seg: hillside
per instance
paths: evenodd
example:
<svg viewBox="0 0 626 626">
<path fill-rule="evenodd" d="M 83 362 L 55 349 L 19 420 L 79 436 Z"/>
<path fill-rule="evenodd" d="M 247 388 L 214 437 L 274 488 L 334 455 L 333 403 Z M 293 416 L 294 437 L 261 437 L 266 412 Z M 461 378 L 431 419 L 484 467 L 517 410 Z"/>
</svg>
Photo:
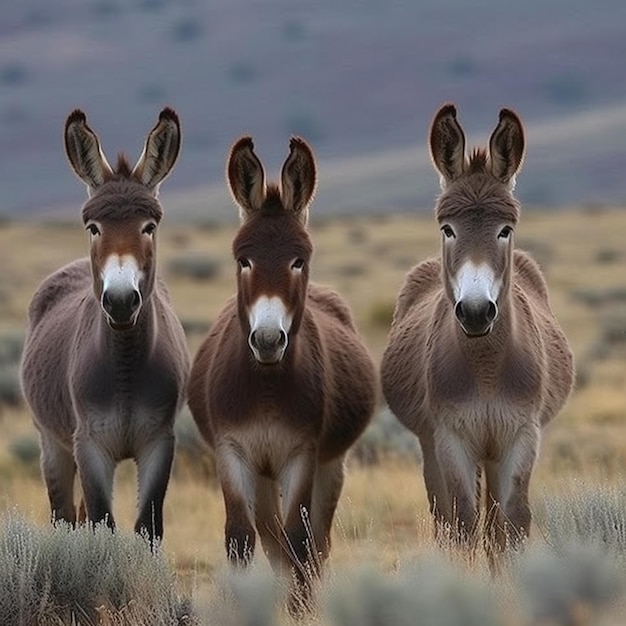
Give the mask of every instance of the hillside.
<svg viewBox="0 0 626 626">
<path fill-rule="evenodd" d="M 442 101 L 455 100 L 470 138 L 484 143 L 502 105 L 519 110 L 530 130 L 527 164 L 519 185 L 519 196 L 529 205 L 604 204 L 625 202 L 626 85 L 622 65 L 626 50 L 626 4 L 618 0 L 560 2 L 556 0 L 504 3 L 494 0 L 466 3 L 455 0 L 424 0 L 418 3 L 384 0 L 296 2 L 285 0 L 214 0 L 211 4 L 197 0 L 59 0 L 52 5 L 44 0 L 27 0 L 5 6 L 0 31 L 0 215 L 74 215 L 84 196 L 62 155 L 61 131 L 65 117 L 75 107 L 84 108 L 111 161 L 120 148 L 135 157 L 161 106 L 175 106 L 184 123 L 185 139 L 181 162 L 164 188 L 165 202 L 177 206 L 177 217 L 198 217 L 191 209 L 203 198 L 207 219 L 219 219 L 233 212 L 223 187 L 223 163 L 233 139 L 244 132 L 254 135 L 260 156 L 276 171 L 285 155 L 289 133 L 299 133 L 311 140 L 320 160 L 321 182 L 316 211 L 321 215 L 358 212 L 365 206 L 372 212 L 430 207 L 438 186 L 424 146 L 429 120 Z"/>
</svg>

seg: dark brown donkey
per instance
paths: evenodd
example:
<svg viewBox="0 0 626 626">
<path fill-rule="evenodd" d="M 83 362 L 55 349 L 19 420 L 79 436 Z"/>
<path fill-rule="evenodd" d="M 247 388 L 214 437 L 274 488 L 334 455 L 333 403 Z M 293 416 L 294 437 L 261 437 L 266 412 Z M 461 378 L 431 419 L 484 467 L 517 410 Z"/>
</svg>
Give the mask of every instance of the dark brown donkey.
<svg viewBox="0 0 626 626">
<path fill-rule="evenodd" d="M 172 308 L 166 288 L 156 274 L 156 233 L 164 211 L 157 199 L 158 186 L 171 170 L 179 152 L 181 135 L 178 118 L 172 109 L 164 109 L 147 139 L 143 153 L 132 170 L 121 155 L 115 172 L 109 165 L 83 112 L 76 110 L 66 119 L 65 144 L 71 167 L 88 187 L 89 198 L 82 210 L 83 221 L 90 238 L 90 257 L 71 263 L 46 278 L 34 294 L 28 310 L 29 322 L 21 369 L 22 387 L 41 437 L 43 472 L 54 520 L 76 521 L 73 493 L 75 474 L 78 467 L 86 515 L 93 522 L 104 520 L 113 528 L 114 523 L 111 506 L 114 471 L 119 460 L 132 457 L 138 466 L 139 508 L 135 531 L 147 533 L 152 541 L 163 534 L 162 509 L 174 452 L 174 418 L 182 403 L 189 369 L 189 358 L 183 329 Z"/>
<path fill-rule="evenodd" d="M 231 247 L 237 264 L 237 295 L 226 304 L 196 355 L 190 376 L 189 405 L 200 431 L 214 450 L 226 508 L 225 540 L 228 557 L 235 563 L 247 563 L 255 553 L 255 526 L 272 565 L 279 572 L 294 567 L 300 583 L 307 583 L 310 570 L 314 573 L 329 553 L 332 520 L 343 485 L 345 453 L 366 427 L 375 408 L 376 379 L 374 366 L 356 330 L 347 305 L 336 293 L 308 282 L 312 245 L 307 229 L 308 208 L 316 186 L 316 167 L 312 151 L 302 139 L 291 138 L 290 152 L 282 168 L 280 187 L 266 184 L 264 168 L 254 152 L 252 139 L 245 137 L 234 143 L 227 165 L 228 183 L 243 220 Z"/>
<path fill-rule="evenodd" d="M 442 190 L 435 211 L 442 235 L 441 257 L 419 263 L 408 273 L 397 301 L 393 323 L 381 367 L 383 391 L 388 404 L 400 421 L 418 436 L 423 450 L 425 482 L 432 512 L 452 529 L 454 537 L 474 543 L 479 507 L 476 479 L 484 468 L 487 488 L 486 538 L 488 547 L 502 547 L 523 537 L 530 531 L 531 515 L 528 500 L 529 481 L 539 448 L 541 429 L 557 414 L 567 399 L 573 383 L 573 359 L 568 344 L 550 308 L 546 283 L 537 264 L 524 252 L 514 248 L 514 233 L 521 209 L 512 194 L 515 177 L 522 164 L 525 143 L 522 123 L 515 113 L 504 108 L 489 143 L 489 151 L 475 150 L 468 160 L 465 153 L 465 138 L 453 105 L 446 105 L 436 114 L 429 133 L 432 160 L 441 177 Z"/>
</svg>

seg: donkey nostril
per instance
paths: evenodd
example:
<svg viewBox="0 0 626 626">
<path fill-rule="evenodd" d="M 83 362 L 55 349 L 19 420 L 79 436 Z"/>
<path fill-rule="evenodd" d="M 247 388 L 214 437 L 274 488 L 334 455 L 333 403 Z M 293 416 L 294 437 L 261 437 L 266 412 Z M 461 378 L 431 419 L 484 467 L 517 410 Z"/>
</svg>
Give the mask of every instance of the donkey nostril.
<svg viewBox="0 0 626 626">
<path fill-rule="evenodd" d="M 255 330 L 251 332 L 249 336 L 249 342 L 253 347 L 257 347 L 257 331 Z"/>
<path fill-rule="evenodd" d="M 282 347 L 287 344 L 287 337 L 286 333 L 282 330 L 279 331 L 277 346 Z"/>
<path fill-rule="evenodd" d="M 487 308 L 486 317 L 489 323 L 493 322 L 495 319 L 497 315 L 498 311 L 496 303 L 492 301 L 489 301 Z"/>
<path fill-rule="evenodd" d="M 454 310 L 455 315 L 459 321 L 463 320 L 465 316 L 465 311 L 461 300 L 456 303 Z"/>
<path fill-rule="evenodd" d="M 135 311 L 140 307 L 141 303 L 141 296 L 139 291 L 134 291 L 131 298 L 131 310 Z"/>
<path fill-rule="evenodd" d="M 105 311 L 109 312 L 110 313 L 113 307 L 113 304 L 109 294 L 106 290 L 102 294 L 102 305 Z"/>
</svg>

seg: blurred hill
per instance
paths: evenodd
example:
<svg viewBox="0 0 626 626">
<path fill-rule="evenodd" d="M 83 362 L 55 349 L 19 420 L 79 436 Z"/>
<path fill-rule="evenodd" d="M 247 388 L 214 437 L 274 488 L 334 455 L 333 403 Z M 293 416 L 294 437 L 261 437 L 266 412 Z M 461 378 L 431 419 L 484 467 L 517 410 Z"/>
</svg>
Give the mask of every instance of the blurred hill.
<svg viewBox="0 0 626 626">
<path fill-rule="evenodd" d="M 320 186 L 315 211 L 317 215 L 431 208 L 438 181 L 430 165 L 425 143 L 430 118 L 443 101 L 454 101 L 471 142 L 485 143 L 503 105 L 516 109 L 528 125 L 529 141 L 526 165 L 518 184 L 519 196 L 527 205 L 558 206 L 586 203 L 626 203 L 626 36 L 626 4 L 621 0 L 528 0 L 514 3 L 497 0 L 360 0 L 54 0 L 24 0 L 4 5 L 0 29 L 0 215 L 15 217 L 42 215 L 75 216 L 85 196 L 63 155 L 61 136 L 65 116 L 76 106 L 84 109 L 111 162 L 119 149 L 136 158 L 162 106 L 172 105 L 183 119 L 184 143 L 181 160 L 162 193 L 171 218 L 218 219 L 236 216 L 223 184 L 224 158 L 237 135 L 251 133 L 270 176 L 275 177 L 286 154 L 289 134 L 298 133 L 310 140 L 320 160 Z"/>
</svg>

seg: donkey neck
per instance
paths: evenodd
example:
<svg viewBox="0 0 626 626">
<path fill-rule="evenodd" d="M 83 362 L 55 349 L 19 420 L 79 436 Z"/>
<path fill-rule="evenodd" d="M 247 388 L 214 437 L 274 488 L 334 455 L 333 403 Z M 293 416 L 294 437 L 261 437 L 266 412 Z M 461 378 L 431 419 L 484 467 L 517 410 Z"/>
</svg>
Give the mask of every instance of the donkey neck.
<svg viewBox="0 0 626 626">
<path fill-rule="evenodd" d="M 539 338 L 529 336 L 532 330 L 522 311 L 518 310 L 522 304 L 516 300 L 515 289 L 512 285 L 498 302 L 499 313 L 491 332 L 484 337 L 468 338 L 453 318 L 455 342 L 458 348 L 461 362 L 460 371 L 465 371 L 474 391 L 484 392 L 488 395 L 495 394 L 518 400 L 526 399 L 537 394 L 541 384 L 535 351 Z"/>
<path fill-rule="evenodd" d="M 156 320 L 154 300 L 154 293 L 144 301 L 134 326 L 127 330 L 115 330 L 110 327 L 105 318 L 104 314 L 99 315 L 98 328 L 101 348 L 110 359 L 113 366 L 116 370 L 120 368 L 129 371 L 140 366 L 145 361 L 151 350 L 156 336 Z"/>
</svg>

